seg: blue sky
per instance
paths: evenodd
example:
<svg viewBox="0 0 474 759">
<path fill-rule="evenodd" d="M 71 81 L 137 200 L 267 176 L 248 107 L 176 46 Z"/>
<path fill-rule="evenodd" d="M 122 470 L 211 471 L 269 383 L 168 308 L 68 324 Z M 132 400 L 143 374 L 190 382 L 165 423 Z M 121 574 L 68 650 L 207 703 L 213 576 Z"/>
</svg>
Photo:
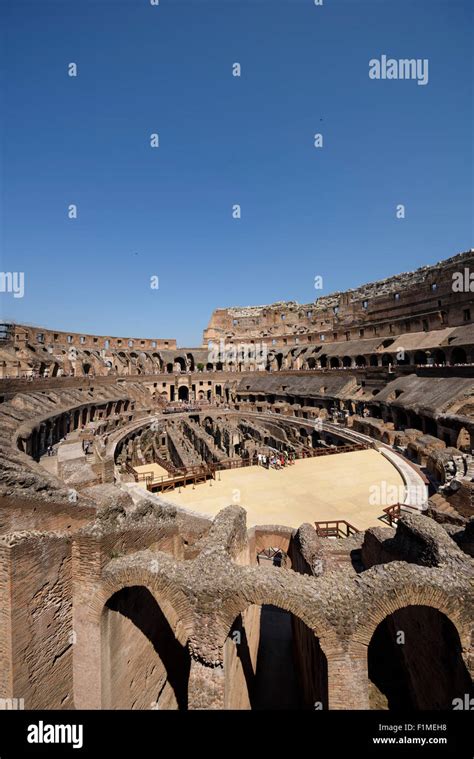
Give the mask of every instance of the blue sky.
<svg viewBox="0 0 474 759">
<path fill-rule="evenodd" d="M 157 8 L 145 0 L 0 0 L 2 29 L 2 223 L 1 234 L 2 270 L 25 272 L 25 297 L 1 294 L 2 317 L 72 331 L 141 337 L 175 337 L 182 346 L 198 345 L 213 308 L 288 300 L 310 302 L 317 296 L 432 263 L 472 247 L 472 3 L 468 0 L 377 0 L 370 2 L 327 0 L 318 8 L 312 0 L 161 0 Z M 368 60 L 382 56 L 429 59 L 429 82 L 370 80 Z M 313 147 L 313 134 L 323 133 L 324 148 Z M 232 219 L 232 204 L 241 204 L 242 219 Z M 78 77 L 67 76 L 68 63 L 77 62 Z M 150 134 L 159 133 L 160 148 L 150 148 Z M 68 219 L 68 205 L 77 204 L 78 219 Z M 396 219 L 396 204 L 405 204 L 406 218 Z M 314 291 L 314 276 L 323 276 L 324 290 Z M 241 78 L 231 76 L 234 62 L 242 64 Z M 152 275 L 159 276 L 159 290 L 149 287 Z"/>
</svg>

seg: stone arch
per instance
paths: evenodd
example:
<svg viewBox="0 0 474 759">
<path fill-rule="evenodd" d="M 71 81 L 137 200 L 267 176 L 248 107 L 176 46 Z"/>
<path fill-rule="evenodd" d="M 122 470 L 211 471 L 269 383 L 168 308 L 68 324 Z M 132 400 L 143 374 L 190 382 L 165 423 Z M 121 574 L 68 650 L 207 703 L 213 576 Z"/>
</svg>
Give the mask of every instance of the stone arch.
<svg viewBox="0 0 474 759">
<path fill-rule="evenodd" d="M 369 360 L 369 365 L 373 367 L 376 366 L 378 366 L 378 355 L 376 354 L 371 354 Z"/>
<path fill-rule="evenodd" d="M 459 347 L 454 347 L 451 352 L 450 363 L 453 364 L 467 364 L 467 356 L 466 352 L 463 348 Z"/>
<path fill-rule="evenodd" d="M 181 385 L 178 389 L 178 398 L 179 400 L 188 401 L 189 399 L 189 389 L 187 385 Z"/>
<path fill-rule="evenodd" d="M 353 635 L 354 640 L 368 646 L 375 630 L 380 623 L 390 614 L 408 606 L 426 606 L 434 608 L 444 614 L 453 623 L 457 630 L 464 648 L 468 650 L 470 645 L 471 627 L 468 614 L 463 615 L 463 610 L 460 606 L 457 594 L 451 593 L 441 584 L 441 578 L 438 584 L 427 584 L 426 572 L 419 568 L 423 582 L 416 583 L 417 572 L 414 566 L 405 571 L 412 570 L 414 575 L 412 581 L 403 583 L 393 579 L 393 593 L 390 578 L 378 593 L 378 597 L 373 598 L 370 607 L 362 617 L 363 621 L 357 627 Z"/>
<path fill-rule="evenodd" d="M 395 360 L 397 365 L 410 365 L 411 361 L 411 357 L 409 353 L 400 348 L 395 355 Z"/>
<path fill-rule="evenodd" d="M 427 583 L 426 570 L 414 566 L 409 569 L 413 574 L 409 581 L 401 579 L 396 573 L 400 566 L 398 562 L 387 566 L 388 573 L 396 572 L 393 578 L 388 577 L 383 586 L 377 592 L 370 605 L 361 616 L 361 621 L 356 627 L 351 639 L 351 645 L 358 647 L 363 646 L 367 652 L 373 636 L 377 628 L 387 617 L 400 610 L 409 607 L 428 607 L 440 612 L 452 623 L 459 637 L 462 655 L 468 670 L 472 659 L 471 641 L 474 634 L 472 619 L 472 615 L 468 606 L 472 599 L 467 599 L 464 606 L 459 603 L 459 595 L 451 589 L 444 587 L 442 577 L 435 583 Z"/>
<path fill-rule="evenodd" d="M 361 355 L 357 355 L 355 359 L 355 363 L 356 367 L 365 367 L 367 362 L 365 356 Z"/>
<path fill-rule="evenodd" d="M 415 365 L 426 365 L 427 363 L 427 355 L 425 351 L 417 350 L 414 354 L 413 360 Z"/>
<path fill-rule="evenodd" d="M 336 357 L 331 357 L 330 360 L 330 368 L 339 368 L 340 366 L 340 362 L 338 358 Z"/>
<path fill-rule="evenodd" d="M 77 637 L 73 652 L 74 680 L 74 699 L 77 708 L 101 708 L 102 672 L 101 658 L 102 650 L 101 632 L 102 628 L 102 614 L 107 601 L 117 592 L 133 586 L 143 586 L 152 594 L 174 633 L 176 639 L 182 647 L 187 645 L 192 631 L 193 613 L 189 600 L 180 588 L 163 573 L 152 572 L 149 567 L 126 565 L 108 572 L 102 580 L 98 579 L 87 592 L 79 596 L 75 595 L 73 602 L 74 627 Z M 158 561 L 160 554 L 153 554 Z"/>
<path fill-rule="evenodd" d="M 106 602 L 101 613 L 101 650 L 102 708 L 187 709 L 187 692 L 190 668 L 190 656 L 186 646 L 180 644 L 153 594 L 143 585 L 125 587 L 114 593 Z"/>
<path fill-rule="evenodd" d="M 350 356 L 344 356 L 342 360 L 343 367 L 348 368 L 350 368 L 352 363 L 352 360 Z"/>
<path fill-rule="evenodd" d="M 283 599 L 277 589 L 274 595 L 268 590 L 261 592 L 256 589 L 237 611 L 226 631 L 225 638 L 222 643 L 224 674 L 224 708 L 244 709 L 255 708 L 277 709 L 300 708 L 314 709 L 316 701 L 321 703 L 319 708 L 328 709 L 329 696 L 328 661 L 320 640 L 301 605 L 298 611 L 291 599 Z M 286 701 L 281 702 L 281 694 L 288 689 L 290 693 L 285 693 Z M 300 654 L 297 662 L 293 658 L 294 653 Z M 298 687 L 296 687 L 296 672 L 298 672 Z M 278 660 L 278 667 L 271 665 Z M 278 573 L 286 569 L 276 569 Z"/>
<path fill-rule="evenodd" d="M 291 592 L 282 595 L 280 584 L 275 584 L 275 588 L 269 587 L 270 583 L 261 584 L 256 583 L 251 587 L 246 588 L 246 593 L 239 592 L 227 598 L 220 611 L 220 624 L 216 633 L 217 637 L 216 641 L 221 648 L 223 646 L 235 619 L 251 605 L 271 605 L 282 609 L 297 617 L 321 639 L 332 638 L 335 634 L 334 630 L 318 611 L 317 603 L 312 604 L 302 595 L 296 595 Z M 281 572 L 281 569 L 260 569 L 253 571 L 262 573 L 275 572 Z M 280 573 L 275 577 L 281 579 Z"/>
<path fill-rule="evenodd" d="M 440 349 L 437 349 L 432 352 L 433 360 L 435 364 L 442 365 L 446 364 L 446 355 L 444 351 Z"/>
<path fill-rule="evenodd" d="M 385 617 L 375 630 L 368 647 L 367 655 L 369 686 L 369 702 L 372 708 L 387 708 L 391 710 L 401 710 L 452 709 L 456 697 L 462 701 L 466 693 L 474 694 L 471 678 L 462 655 L 462 647 L 458 631 L 448 616 L 432 606 L 420 605 L 409 605 L 401 608 Z"/>
</svg>

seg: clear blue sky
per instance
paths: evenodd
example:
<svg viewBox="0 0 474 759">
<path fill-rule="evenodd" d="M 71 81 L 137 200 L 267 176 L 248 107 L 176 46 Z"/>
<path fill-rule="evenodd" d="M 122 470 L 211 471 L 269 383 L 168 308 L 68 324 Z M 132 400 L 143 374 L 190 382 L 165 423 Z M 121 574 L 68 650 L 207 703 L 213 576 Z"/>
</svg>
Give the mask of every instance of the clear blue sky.
<svg viewBox="0 0 474 759">
<path fill-rule="evenodd" d="M 161 0 L 158 8 L 143 0 L 0 0 L 2 32 L 2 270 L 25 272 L 25 297 L 0 294 L 3 317 L 59 329 L 103 334 L 177 338 L 182 346 L 198 345 L 213 308 L 291 300 L 308 303 L 318 296 L 435 262 L 472 246 L 472 3 L 468 0 L 375 0 L 371 2 L 328 0 L 319 8 L 310 0 Z M 368 61 L 383 54 L 396 58 L 429 58 L 429 82 L 370 80 Z M 78 220 L 67 219 L 68 204 L 78 204 Z M 233 221 L 231 210 L 234 203 L 242 205 L 242 219 Z M 312 147 L 315 132 L 323 133 L 324 149 Z M 406 205 L 406 219 L 395 219 L 395 205 Z M 77 79 L 66 75 L 69 62 L 78 63 Z M 314 276 L 323 275 L 324 291 L 314 291 Z M 160 148 L 149 147 L 149 135 L 158 132 Z M 241 78 L 231 76 L 234 61 L 242 65 Z M 160 290 L 150 289 L 150 276 L 159 276 Z"/>
</svg>

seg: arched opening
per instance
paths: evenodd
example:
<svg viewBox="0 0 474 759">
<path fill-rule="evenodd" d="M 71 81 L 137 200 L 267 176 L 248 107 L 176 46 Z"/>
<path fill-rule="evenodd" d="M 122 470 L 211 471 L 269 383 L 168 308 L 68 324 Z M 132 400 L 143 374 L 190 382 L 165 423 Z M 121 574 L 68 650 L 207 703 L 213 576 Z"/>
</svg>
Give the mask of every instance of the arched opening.
<svg viewBox="0 0 474 759">
<path fill-rule="evenodd" d="M 462 655 L 461 642 L 456 628 L 446 615 L 431 607 L 418 605 L 412 605 L 398 610 L 387 617 L 378 625 L 371 639 L 368 649 L 369 700 L 372 709 L 407 710 L 453 709 L 453 700 L 474 692 L 471 679 Z"/>
<path fill-rule="evenodd" d="M 407 415 L 409 420 L 408 427 L 416 429 L 423 431 L 423 425 L 421 417 L 415 412 L 411 410 L 407 410 Z"/>
<path fill-rule="evenodd" d="M 178 399 L 183 401 L 187 401 L 189 398 L 189 389 L 188 387 L 183 385 L 179 387 L 178 392 Z"/>
<path fill-rule="evenodd" d="M 213 371 L 214 367 L 213 363 L 209 362 L 206 365 L 206 371 Z"/>
<path fill-rule="evenodd" d="M 169 622 L 152 594 L 144 586 L 131 586 L 118 591 L 105 604 L 101 620 L 102 676 L 102 709 L 157 709 L 182 710 L 187 708 L 187 695 L 190 665 L 190 658 L 186 647 L 179 643 Z"/>
<path fill-rule="evenodd" d="M 356 357 L 355 362 L 356 367 L 365 367 L 366 365 L 366 360 L 364 356 L 360 355 Z"/>
<path fill-rule="evenodd" d="M 427 356 L 426 352 L 422 351 L 416 351 L 414 355 L 414 364 L 419 365 L 426 365 L 427 363 Z"/>
<path fill-rule="evenodd" d="M 372 366 L 378 366 L 378 357 L 376 354 L 372 354 L 369 359 L 369 365 Z"/>
<path fill-rule="evenodd" d="M 391 355 L 386 353 L 384 353 L 381 358 L 381 365 L 386 367 L 393 363 L 393 360 Z"/>
<path fill-rule="evenodd" d="M 173 373 L 173 364 L 171 363 L 167 363 L 166 365 L 166 369 L 167 373 Z"/>
<path fill-rule="evenodd" d="M 350 368 L 352 362 L 351 357 L 347 356 L 344 356 L 342 360 L 343 366 L 343 367 L 348 368 Z"/>
<path fill-rule="evenodd" d="M 340 363 L 338 358 L 336 357 L 331 357 L 330 360 L 330 368 L 338 368 L 340 367 Z"/>
<path fill-rule="evenodd" d="M 408 419 L 405 410 L 400 408 L 396 408 L 392 407 L 392 412 L 395 422 L 396 428 L 406 428 L 408 424 Z"/>
<path fill-rule="evenodd" d="M 283 360 L 283 355 L 282 353 L 278 353 L 275 357 L 277 363 L 277 367 L 279 371 L 280 370 L 282 366 Z"/>
<path fill-rule="evenodd" d="M 466 352 L 463 348 L 455 347 L 451 353 L 451 364 L 467 364 L 467 357 Z"/>
<path fill-rule="evenodd" d="M 196 370 L 195 369 L 195 364 L 193 354 L 189 353 L 188 352 L 187 357 L 189 368 L 192 371 Z"/>
<path fill-rule="evenodd" d="M 400 352 L 400 350 L 395 356 L 397 366 L 398 365 L 409 365 L 411 361 L 410 354 L 404 351 Z"/>
<path fill-rule="evenodd" d="M 308 369 L 315 369 L 316 367 L 316 359 L 313 357 L 309 357 L 307 360 L 307 365 Z"/>
<path fill-rule="evenodd" d="M 276 606 L 266 604 L 261 606 L 251 605 L 236 618 L 227 638 L 224 648 L 225 709 L 286 710 L 328 708 L 328 674 L 326 657 L 314 632 L 301 620 L 292 614 Z"/>
<path fill-rule="evenodd" d="M 438 437 L 438 431 L 437 424 L 436 420 L 430 417 L 426 416 L 424 418 L 425 425 L 424 426 L 424 432 L 434 437 Z"/>
<path fill-rule="evenodd" d="M 321 368 L 326 368 L 327 366 L 327 356 L 323 354 L 319 359 Z"/>
<path fill-rule="evenodd" d="M 83 371 L 84 375 L 88 375 L 91 369 L 91 365 L 88 363 L 84 363 L 83 366 Z"/>
<path fill-rule="evenodd" d="M 184 372 L 186 369 L 186 363 L 184 358 L 182 357 L 176 357 L 174 360 L 176 367 L 177 370 Z"/>
<path fill-rule="evenodd" d="M 446 363 L 446 354 L 441 349 L 437 349 L 432 352 L 432 354 L 434 363 L 440 365 L 445 365 Z"/>
</svg>

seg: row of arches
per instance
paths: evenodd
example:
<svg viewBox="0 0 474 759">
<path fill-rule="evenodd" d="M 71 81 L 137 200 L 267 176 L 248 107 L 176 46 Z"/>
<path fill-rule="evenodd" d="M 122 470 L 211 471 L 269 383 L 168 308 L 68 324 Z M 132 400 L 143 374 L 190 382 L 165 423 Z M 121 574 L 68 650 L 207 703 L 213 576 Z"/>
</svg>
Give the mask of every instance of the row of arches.
<svg viewBox="0 0 474 759">
<path fill-rule="evenodd" d="M 56 362 L 41 362 L 36 368 L 31 364 L 27 370 L 21 370 L 19 361 L 14 371 L 18 377 L 23 372 L 24 376 L 55 377 L 71 374 L 75 376 L 107 375 L 114 372 L 122 376 L 141 375 L 181 374 L 198 371 L 213 372 L 225 371 L 229 373 L 251 371 L 257 371 L 257 365 L 243 361 L 222 363 L 223 362 L 196 362 L 192 353 L 166 360 L 158 353 L 142 353 L 120 351 L 114 352 L 108 357 L 103 357 L 97 352 L 85 351 L 81 357 L 72 363 L 68 360 L 60 364 Z M 344 369 L 413 365 L 420 366 L 450 366 L 470 364 L 474 359 L 462 346 L 447 349 L 421 350 L 403 352 L 402 348 L 394 352 L 363 354 L 355 355 L 329 356 L 318 349 L 309 355 L 302 353 L 298 355 L 290 351 L 286 355 L 282 352 L 270 354 L 262 367 L 269 371 L 293 370 Z M 6 366 L 2 371 L 5 377 Z"/>
<path fill-rule="evenodd" d="M 237 615 L 228 633 L 223 652 L 224 708 L 241 709 L 331 709 L 332 678 L 341 676 L 336 669 L 333 675 L 322 642 L 303 620 L 278 606 L 264 604 L 260 606 L 251 605 Z M 374 630 L 366 651 L 366 687 L 368 707 L 396 710 L 452 709 L 454 699 L 473 693 L 472 680 L 463 658 L 459 632 L 448 616 L 433 607 L 421 605 L 404 606 L 386 616 Z M 189 701 L 190 656 L 186 645 L 177 639 L 167 618 L 153 594 L 144 586 L 131 586 L 117 591 L 106 603 L 101 616 L 102 678 L 102 708 L 185 709 L 193 706 Z"/>
<path fill-rule="evenodd" d="M 135 402 L 129 399 L 121 399 L 100 403 L 92 403 L 68 410 L 44 420 L 32 429 L 29 435 L 18 439 L 17 444 L 19 449 L 38 461 L 50 445 L 55 445 L 70 433 L 91 422 L 104 419 L 104 420 L 122 413 L 134 410 Z"/>
<path fill-rule="evenodd" d="M 303 368 L 313 369 L 322 368 L 338 369 L 343 368 L 355 368 L 374 367 L 394 365 L 435 365 L 439 366 L 465 364 L 469 362 L 465 348 L 457 347 L 452 349 L 448 355 L 444 350 L 438 349 L 431 351 L 424 351 L 404 352 L 400 351 L 396 354 L 385 353 L 381 354 L 358 355 L 354 357 L 348 356 L 339 357 L 335 356 L 327 357 L 324 353 L 318 358 L 312 356 L 308 357 Z M 283 354 L 277 354 L 277 368 L 281 369 L 283 365 Z M 297 368 L 294 366 L 288 366 L 284 368 Z"/>
</svg>

